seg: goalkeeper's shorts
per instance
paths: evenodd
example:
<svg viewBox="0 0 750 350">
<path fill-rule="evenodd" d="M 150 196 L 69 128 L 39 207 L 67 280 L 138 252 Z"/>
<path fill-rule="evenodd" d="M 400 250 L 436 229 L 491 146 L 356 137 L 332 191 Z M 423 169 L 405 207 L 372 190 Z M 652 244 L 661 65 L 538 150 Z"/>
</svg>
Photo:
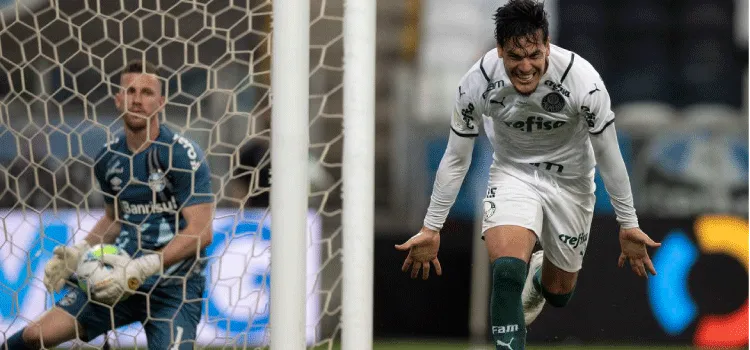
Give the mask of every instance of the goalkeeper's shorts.
<svg viewBox="0 0 750 350">
<path fill-rule="evenodd" d="M 511 167 L 491 167 L 487 195 L 483 203 L 484 213 L 482 235 L 490 228 L 502 225 L 512 225 L 524 227 L 534 232 L 545 252 L 545 257 L 557 267 L 565 271 L 574 272 L 580 270 L 589 238 L 595 201 L 593 177 L 576 180 L 561 180 L 530 165 L 518 165 Z"/>
<path fill-rule="evenodd" d="M 136 322 L 141 322 L 144 327 L 149 349 L 172 349 L 175 343 L 180 345 L 174 349 L 193 349 L 201 314 L 203 291 L 205 284 L 204 278 L 191 278 L 183 285 L 160 286 L 155 288 L 139 289 L 137 293 L 111 307 L 89 300 L 86 292 L 72 285 L 65 285 L 66 294 L 58 301 L 56 305 L 75 317 L 85 330 L 85 334 L 80 335 L 82 341 L 90 341 L 108 331 Z M 183 291 L 185 296 L 183 301 Z"/>
</svg>

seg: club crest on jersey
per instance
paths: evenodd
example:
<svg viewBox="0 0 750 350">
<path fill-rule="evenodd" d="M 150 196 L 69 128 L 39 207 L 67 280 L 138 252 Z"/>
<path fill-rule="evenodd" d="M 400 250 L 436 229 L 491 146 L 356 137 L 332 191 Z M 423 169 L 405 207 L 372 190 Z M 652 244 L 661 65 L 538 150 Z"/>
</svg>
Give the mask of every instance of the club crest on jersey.
<svg viewBox="0 0 750 350">
<path fill-rule="evenodd" d="M 110 185 L 112 189 L 113 190 L 118 191 L 122 189 L 121 186 L 123 181 L 119 178 L 120 177 L 115 176 L 111 178 L 110 179 Z"/>
<path fill-rule="evenodd" d="M 493 216 L 496 210 L 496 206 L 493 202 L 489 201 L 485 201 L 483 205 L 484 209 L 484 219 L 487 220 Z"/>
<path fill-rule="evenodd" d="M 551 92 L 544 96 L 542 100 L 542 106 L 544 110 L 550 112 L 555 113 L 561 111 L 565 105 L 565 101 L 563 96 L 559 93 L 555 92 Z"/>
<path fill-rule="evenodd" d="M 166 185 L 166 181 L 165 176 L 163 172 L 154 172 L 149 174 L 148 182 L 148 186 L 150 187 L 152 191 L 157 192 L 161 192 L 165 189 Z"/>
</svg>

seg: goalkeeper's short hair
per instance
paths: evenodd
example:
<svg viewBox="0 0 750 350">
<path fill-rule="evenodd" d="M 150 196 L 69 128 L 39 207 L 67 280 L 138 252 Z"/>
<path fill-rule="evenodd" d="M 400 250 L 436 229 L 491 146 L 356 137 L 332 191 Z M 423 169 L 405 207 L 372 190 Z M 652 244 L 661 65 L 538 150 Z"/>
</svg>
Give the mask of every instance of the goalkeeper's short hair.
<svg viewBox="0 0 750 350">
<path fill-rule="evenodd" d="M 133 59 L 135 60 L 130 60 L 120 72 L 120 79 L 122 79 L 122 76 L 129 73 L 136 73 L 151 74 L 155 75 L 160 82 L 160 93 L 165 94 L 165 85 L 160 76 L 158 68 L 153 64 L 145 60 L 137 59 Z"/>
<path fill-rule="evenodd" d="M 120 74 L 121 76 L 128 73 L 140 73 L 153 74 L 159 77 L 159 72 L 157 67 L 153 64 L 147 61 L 139 59 L 136 59 L 129 61 L 121 71 Z"/>
</svg>

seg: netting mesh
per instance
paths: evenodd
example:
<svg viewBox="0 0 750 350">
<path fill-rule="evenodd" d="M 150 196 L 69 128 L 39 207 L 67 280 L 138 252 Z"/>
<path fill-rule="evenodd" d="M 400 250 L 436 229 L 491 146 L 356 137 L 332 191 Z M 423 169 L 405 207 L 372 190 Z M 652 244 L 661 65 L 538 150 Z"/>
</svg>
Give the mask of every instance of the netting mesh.
<svg viewBox="0 0 750 350">
<path fill-rule="evenodd" d="M 269 340 L 270 186 L 271 46 L 272 0 L 163 0 L 119 1 L 75 0 L 14 1 L 0 10 L 0 226 L 0 340 L 34 320 L 60 296 L 46 294 L 42 281 L 43 267 L 56 243 L 70 244 L 84 238 L 102 212 L 103 196 L 94 182 L 93 159 L 110 134 L 123 130 L 111 95 L 119 89 L 119 72 L 127 61 L 139 58 L 155 63 L 160 70 L 167 102 L 162 122 L 196 141 L 205 150 L 218 207 L 214 223 L 215 237 L 209 251 L 208 279 L 198 336 L 198 346 L 263 345 Z M 311 184 L 309 201 L 308 264 L 308 342 L 329 347 L 340 330 L 340 177 L 343 70 L 342 1 L 312 0 L 311 4 L 310 155 Z M 110 333 L 110 342 L 120 346 L 145 345 L 143 331 L 135 325 Z"/>
</svg>

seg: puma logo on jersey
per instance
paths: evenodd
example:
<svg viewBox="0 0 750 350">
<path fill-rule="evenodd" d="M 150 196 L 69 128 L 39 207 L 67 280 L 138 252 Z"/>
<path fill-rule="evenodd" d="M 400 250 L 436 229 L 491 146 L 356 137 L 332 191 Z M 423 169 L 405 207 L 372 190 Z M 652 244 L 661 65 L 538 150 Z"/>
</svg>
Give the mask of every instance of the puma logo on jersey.
<svg viewBox="0 0 750 350">
<path fill-rule="evenodd" d="M 516 122 L 508 121 L 504 122 L 506 126 L 525 131 L 530 132 L 540 130 L 550 130 L 558 128 L 568 123 L 564 121 L 551 121 L 547 120 L 545 121 L 543 117 L 539 116 L 530 116 L 524 121 L 514 121 Z"/>
<path fill-rule="evenodd" d="M 598 91 L 602 91 L 596 86 L 598 85 L 594 84 L 595 89 L 588 92 L 589 95 L 591 95 Z"/>
<path fill-rule="evenodd" d="M 493 100 L 495 99 L 490 99 L 490 103 L 493 104 L 499 104 L 505 107 L 504 101 L 506 96 L 503 96 L 502 100 L 501 101 Z"/>
<path fill-rule="evenodd" d="M 490 91 L 500 87 L 504 87 L 504 80 L 500 80 L 488 84 L 488 85 L 485 91 L 482 95 L 482 98 L 485 99 Z"/>
</svg>

